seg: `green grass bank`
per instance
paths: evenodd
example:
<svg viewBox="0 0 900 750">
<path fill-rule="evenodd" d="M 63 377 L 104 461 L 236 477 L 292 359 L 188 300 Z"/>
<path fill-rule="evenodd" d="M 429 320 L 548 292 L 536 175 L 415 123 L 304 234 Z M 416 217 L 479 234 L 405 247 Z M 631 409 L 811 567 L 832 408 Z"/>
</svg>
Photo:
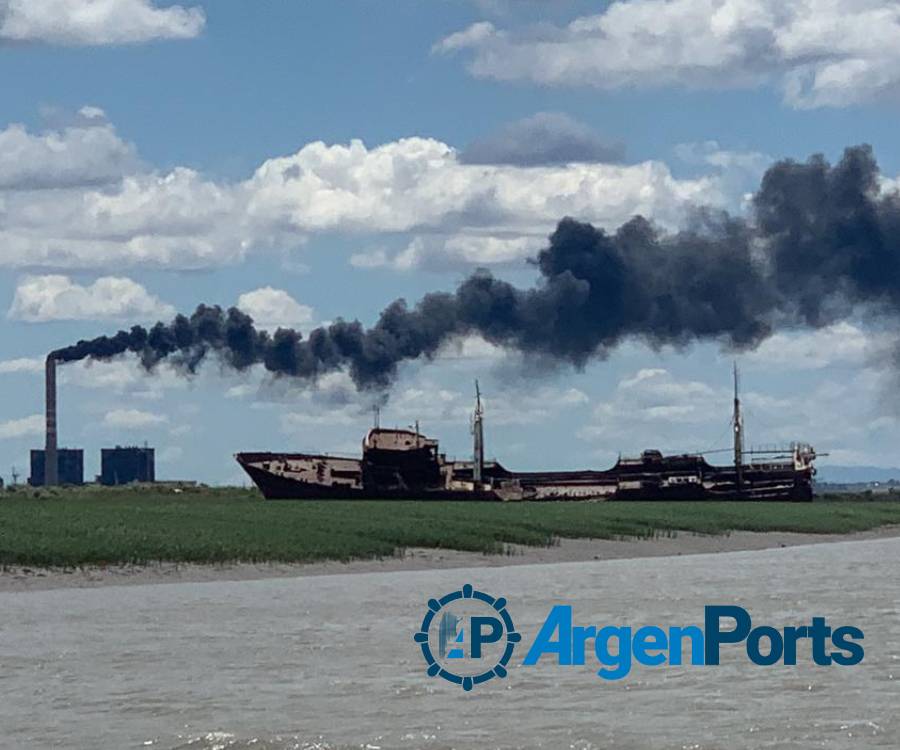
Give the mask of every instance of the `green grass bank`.
<svg viewBox="0 0 900 750">
<path fill-rule="evenodd" d="M 502 551 L 505 544 L 550 545 L 556 537 L 583 538 L 649 537 L 687 532 L 722 535 L 734 530 L 845 533 L 900 523 L 900 501 L 824 498 L 811 504 L 703 502 L 601 503 L 456 503 L 452 502 L 264 501 L 254 489 L 197 489 L 174 494 L 171 489 L 111 489 L 85 488 L 0 493 L 0 565 L 48 566 L 60 567 L 158 561 L 206 563 L 237 561 L 303 562 L 389 556 L 398 548 L 417 547 L 442 548 L 489 553 Z"/>
</svg>

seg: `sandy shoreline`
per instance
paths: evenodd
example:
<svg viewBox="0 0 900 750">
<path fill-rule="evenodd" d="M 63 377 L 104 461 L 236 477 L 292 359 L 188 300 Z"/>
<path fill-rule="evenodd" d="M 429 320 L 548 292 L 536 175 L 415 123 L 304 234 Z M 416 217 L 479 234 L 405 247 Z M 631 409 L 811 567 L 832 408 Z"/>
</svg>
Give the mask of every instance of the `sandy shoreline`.
<svg viewBox="0 0 900 750">
<path fill-rule="evenodd" d="M 506 554 L 485 554 L 451 550 L 412 548 L 399 551 L 394 557 L 346 562 L 333 561 L 310 563 L 241 563 L 208 565 L 164 562 L 136 566 L 132 565 L 93 566 L 67 569 L 11 566 L 0 570 L 0 593 L 121 585 L 248 580 L 355 573 L 508 566 L 685 555 L 778 548 L 791 546 L 900 537 L 900 526 L 889 526 L 869 531 L 845 534 L 811 534 L 784 532 L 753 532 L 739 531 L 720 536 L 708 536 L 682 532 L 675 536 L 650 539 L 609 540 L 605 539 L 560 539 L 551 547 L 508 546 Z"/>
</svg>

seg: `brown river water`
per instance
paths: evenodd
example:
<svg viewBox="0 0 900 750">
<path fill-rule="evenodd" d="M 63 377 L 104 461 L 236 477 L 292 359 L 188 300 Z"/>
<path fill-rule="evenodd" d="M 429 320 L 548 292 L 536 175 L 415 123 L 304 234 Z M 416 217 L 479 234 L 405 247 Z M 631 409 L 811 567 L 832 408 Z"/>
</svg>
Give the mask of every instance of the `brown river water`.
<svg viewBox="0 0 900 750">
<path fill-rule="evenodd" d="M 497 568 L 368 573 L 234 582 L 187 583 L 0 593 L 0 748 L 154 749 L 419 748 L 603 748 L 680 750 L 786 748 L 900 748 L 900 538 L 749 552 Z M 755 624 L 800 625 L 821 614 L 834 626 L 853 624 L 865 631 L 865 660 L 854 667 L 816 667 L 802 649 L 798 666 L 756 667 L 738 650 L 725 651 L 721 667 L 635 667 L 619 683 L 599 680 L 592 661 L 581 667 L 521 666 L 525 652 L 553 603 L 572 603 L 578 624 L 702 625 L 704 604 L 738 603 L 750 610 Z M 425 665 L 412 637 L 424 614 L 425 601 L 468 583 L 509 600 L 508 608 L 525 640 L 511 661 L 508 678 L 477 686 L 471 693 L 425 674 Z"/>
</svg>

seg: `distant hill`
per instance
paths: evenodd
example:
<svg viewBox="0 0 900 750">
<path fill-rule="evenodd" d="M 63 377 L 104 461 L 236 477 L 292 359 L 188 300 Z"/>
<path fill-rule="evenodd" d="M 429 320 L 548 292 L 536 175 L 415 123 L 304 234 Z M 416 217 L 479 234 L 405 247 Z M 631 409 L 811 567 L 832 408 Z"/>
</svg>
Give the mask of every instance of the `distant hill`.
<svg viewBox="0 0 900 750">
<path fill-rule="evenodd" d="M 816 482 L 846 484 L 876 482 L 886 482 L 892 479 L 900 480 L 900 468 L 891 468 L 871 466 L 859 466 L 819 465 L 817 469 Z"/>
</svg>

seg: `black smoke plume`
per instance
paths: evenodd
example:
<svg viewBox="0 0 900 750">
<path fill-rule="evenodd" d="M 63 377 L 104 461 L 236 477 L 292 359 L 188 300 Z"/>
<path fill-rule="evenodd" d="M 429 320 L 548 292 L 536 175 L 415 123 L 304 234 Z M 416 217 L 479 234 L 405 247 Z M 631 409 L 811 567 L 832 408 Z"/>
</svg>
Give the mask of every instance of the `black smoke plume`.
<svg viewBox="0 0 900 750">
<path fill-rule="evenodd" d="M 137 353 L 147 369 L 166 359 L 192 372 L 209 355 L 215 353 L 228 365 L 241 371 L 259 362 L 273 373 L 311 380 L 336 369 L 347 369 L 360 389 L 388 387 L 401 361 L 431 356 L 452 336 L 477 332 L 490 342 L 541 358 L 581 366 L 594 357 L 602 357 L 623 340 L 636 337 L 654 346 L 683 346 L 700 339 L 717 340 L 734 349 L 753 347 L 777 328 L 801 325 L 819 328 L 857 309 L 893 317 L 900 313 L 900 196 L 879 189 L 880 173 L 869 146 L 849 147 L 835 166 L 816 155 L 804 163 L 781 161 L 767 169 L 747 219 L 712 211 L 701 212 L 688 230 L 666 234 L 638 215 L 612 233 L 568 218 L 562 220 L 534 262 L 541 275 L 533 288 L 520 289 L 481 270 L 468 277 L 454 292 L 426 294 L 412 309 L 401 299 L 389 304 L 373 327 L 341 320 L 312 331 L 305 339 L 295 330 L 257 331 L 250 317 L 236 308 L 200 305 L 192 315 L 87 341 L 54 352 L 58 360 L 105 359 L 127 352 Z"/>
</svg>

